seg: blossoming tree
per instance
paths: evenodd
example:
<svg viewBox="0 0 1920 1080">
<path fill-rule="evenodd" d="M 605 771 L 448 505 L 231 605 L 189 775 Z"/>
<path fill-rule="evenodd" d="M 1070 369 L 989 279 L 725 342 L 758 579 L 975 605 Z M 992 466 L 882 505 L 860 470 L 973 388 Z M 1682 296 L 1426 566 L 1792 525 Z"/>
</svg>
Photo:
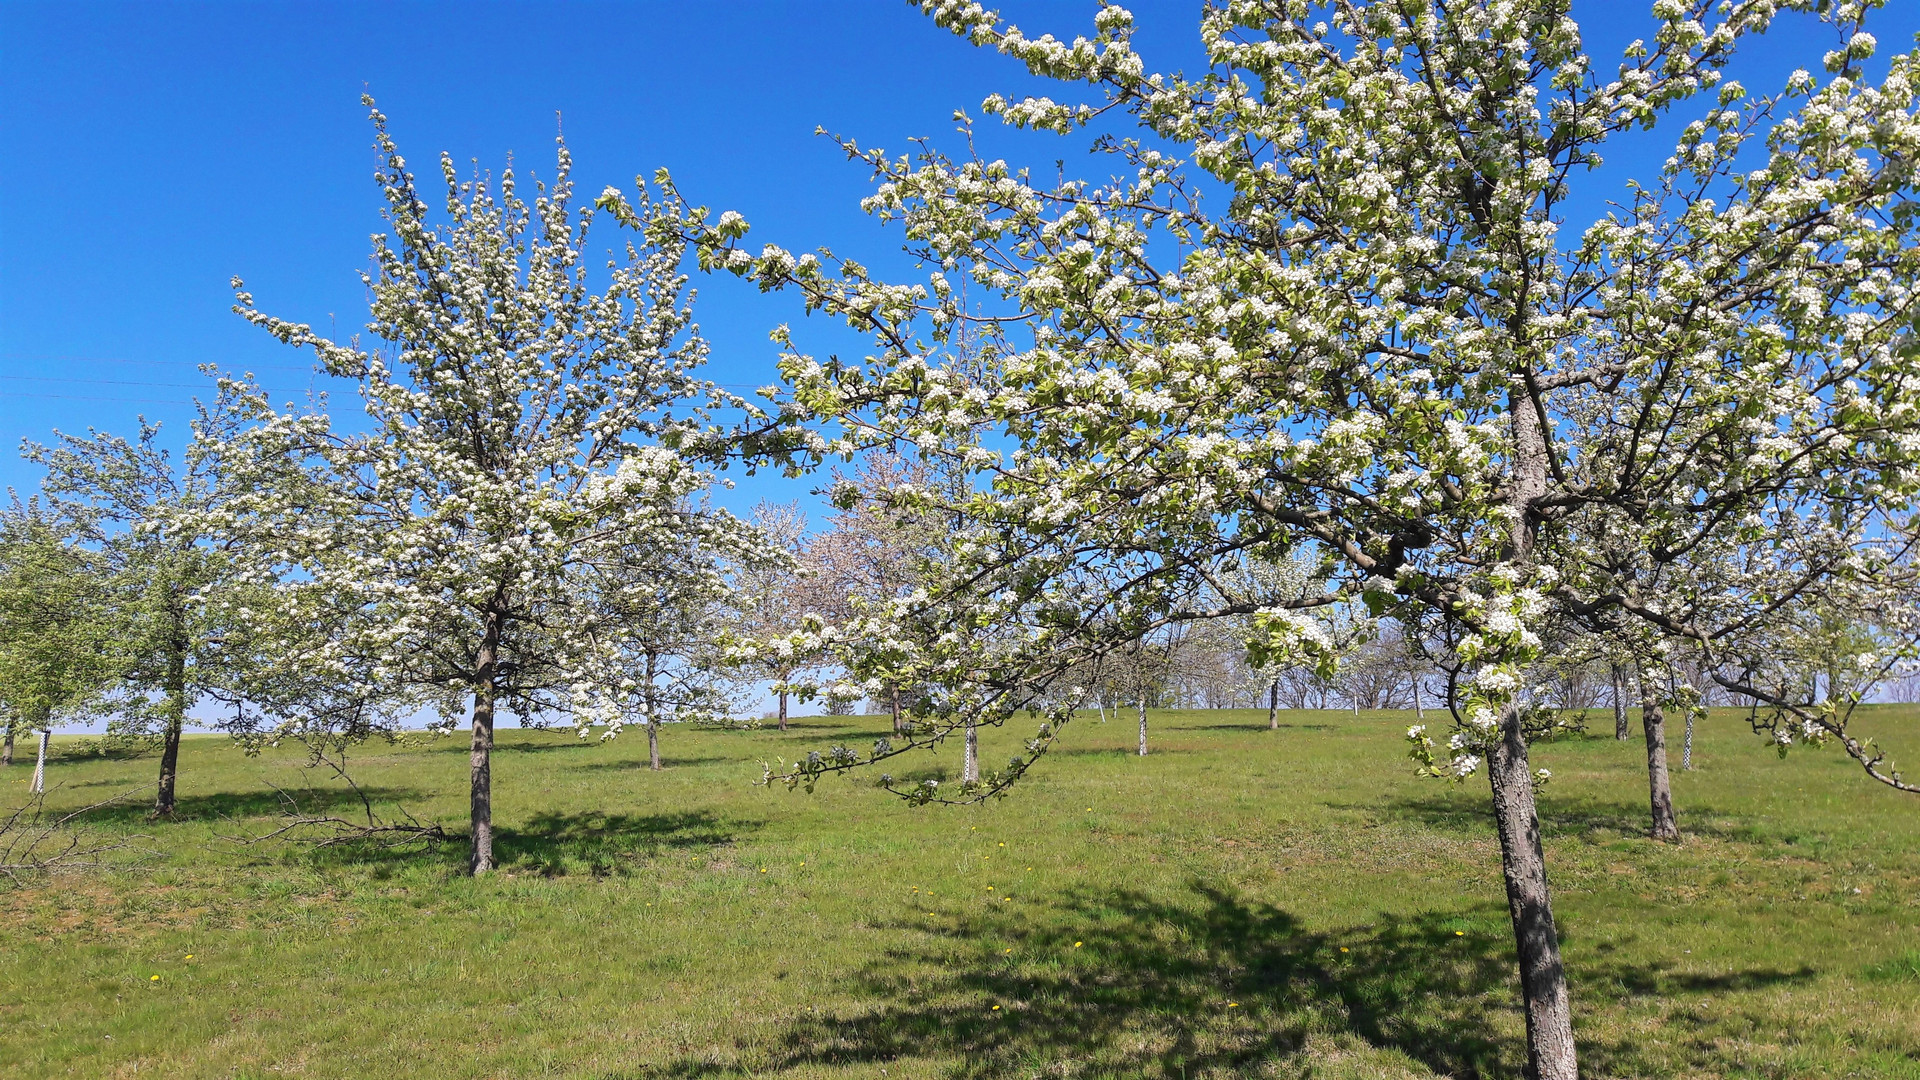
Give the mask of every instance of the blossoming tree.
<svg viewBox="0 0 1920 1080">
<path fill-rule="evenodd" d="M 1130 13 L 1102 6 L 1093 38 L 1029 37 L 973 2 L 924 0 L 939 26 L 1086 92 L 1086 102 L 988 97 L 983 110 L 1011 125 L 1061 133 L 1100 126 L 1113 177 L 1045 183 L 1003 162 L 928 148 L 904 158 L 844 143 L 876 176 L 869 212 L 903 224 L 910 252 L 935 270 L 914 284 L 888 284 L 849 260 L 748 245 L 737 214 L 699 224 L 704 263 L 785 290 L 873 335 L 865 362 L 811 358 L 786 337 L 793 417 L 831 425 L 837 450 L 896 443 L 962 459 L 979 481 L 956 506 L 973 525 L 957 541 L 962 565 L 942 587 L 893 609 L 945 719 L 865 753 L 840 746 L 784 774 L 793 782 L 883 759 L 972 719 L 1007 720 L 1087 658 L 1185 621 L 1254 615 L 1253 662 L 1315 650 L 1301 607 L 1361 598 L 1380 613 L 1427 612 L 1453 626 L 1465 677 L 1446 746 L 1410 732 L 1425 769 L 1449 777 L 1488 774 L 1526 1009 L 1531 1076 L 1567 1080 L 1578 1073 L 1569 1002 L 1540 842 L 1528 743 L 1553 725 L 1521 692 L 1550 616 L 1630 624 L 1708 651 L 1811 582 L 1870 569 L 1879 555 L 1859 542 L 1914 490 L 1920 437 L 1912 306 L 1920 271 L 1911 188 L 1920 64 L 1902 55 L 1877 82 L 1862 75 L 1875 47 L 1860 3 L 1658 0 L 1650 31 L 1617 65 L 1590 58 L 1564 0 L 1473 0 L 1444 4 L 1225 0 L 1201 18 L 1208 68 L 1196 77 L 1150 73 L 1130 44 Z M 1821 77 L 1798 71 L 1775 93 L 1754 93 L 1722 76 L 1727 59 L 1782 8 L 1813 10 L 1838 40 Z M 1640 129 L 1672 130 L 1673 157 L 1585 224 L 1568 223 L 1609 139 Z M 1248 562 L 1305 551 L 1333 559 L 1333 589 L 1278 607 L 1198 586 Z M 963 326 L 984 320 L 1010 345 L 989 382 L 943 368 L 937 350 Z M 984 777 L 977 796 L 999 793 L 1056 738 L 1071 710 L 1052 706 L 1022 758 Z M 1756 693 L 1797 718 L 1789 733 L 1828 734 L 1868 761 L 1836 716 Z M 895 789 L 916 800 L 941 797 L 923 783 Z"/>
<path fill-rule="evenodd" d="M 108 615 L 108 580 L 98 553 L 78 544 L 60 520 L 37 501 L 23 502 L 16 497 L 10 506 L 0 508 L 0 724 L 5 726 L 0 746 L 0 766 L 12 765 L 17 733 L 48 732 L 58 722 L 94 711 L 117 674 L 118 647 Z"/>
<path fill-rule="evenodd" d="M 161 749 L 154 813 L 162 817 L 174 813 L 180 742 L 192 709 L 206 700 L 219 698 L 240 673 L 226 644 L 225 597 L 236 584 L 230 552 L 205 524 L 225 495 L 219 467 L 198 448 L 231 434 L 235 418 L 225 391 L 214 404 L 198 407 L 187 454 L 178 462 L 160 443 L 160 425 L 143 422 L 135 439 L 92 431 L 85 437 L 56 432 L 52 446 L 25 442 L 26 456 L 47 469 L 41 491 L 77 541 L 90 548 L 107 580 L 104 596 L 119 690 L 109 705 L 109 733 L 143 739 L 157 736 Z"/>
<path fill-rule="evenodd" d="M 672 538 L 699 534 L 709 474 L 673 446 L 708 437 L 705 408 L 733 400 L 694 375 L 707 351 L 691 320 L 678 242 L 627 248 L 608 265 L 604 292 L 591 287 L 587 249 L 590 209 L 574 212 L 568 152 L 560 144 L 556 176 L 527 202 L 514 172 L 463 180 L 443 155 L 445 224 L 434 224 L 429 206 L 375 109 L 380 184 L 391 234 L 375 236 L 369 334 L 378 347 L 333 341 L 307 326 L 266 315 L 240 290 L 236 311 L 288 344 L 314 349 L 328 374 L 356 381 L 366 414 L 365 430 L 338 429 L 321 410 L 277 411 L 261 391 L 239 381 L 254 425 L 218 449 L 235 494 L 221 524 L 244 540 L 256 579 L 271 582 L 290 607 L 305 603 L 341 613 L 335 633 L 306 656 L 344 679 L 371 679 L 392 696 L 436 706 L 448 726 L 470 708 L 471 871 L 493 868 L 491 757 L 497 708 L 507 707 L 526 723 L 561 714 L 618 731 L 632 678 L 618 603 L 606 605 L 597 575 L 634 550 L 667 551 Z M 641 202 L 646 218 L 680 213 L 671 199 Z"/>
</svg>

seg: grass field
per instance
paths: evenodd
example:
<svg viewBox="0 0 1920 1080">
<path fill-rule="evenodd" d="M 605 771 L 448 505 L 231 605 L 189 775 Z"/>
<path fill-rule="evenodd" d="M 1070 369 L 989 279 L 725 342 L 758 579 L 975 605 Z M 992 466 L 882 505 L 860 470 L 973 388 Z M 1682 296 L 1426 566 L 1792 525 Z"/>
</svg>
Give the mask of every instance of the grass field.
<svg viewBox="0 0 1920 1080">
<path fill-rule="evenodd" d="M 803 720 L 792 733 L 667 730 L 665 772 L 646 769 L 644 737 L 588 746 L 557 733 L 504 732 L 493 772 L 502 874 L 466 880 L 461 844 L 412 855 L 231 843 L 277 825 L 277 784 L 313 808 L 349 809 L 348 794 L 288 753 L 249 759 L 211 735 L 186 742 L 178 822 L 147 824 L 140 803 L 101 811 L 99 828 L 149 836 L 146 868 L 68 875 L 0 891 L 0 1074 L 9 1077 L 1180 1077 L 1513 1077 L 1524 1060 L 1512 950 L 1483 780 L 1457 787 L 1416 779 L 1403 755 L 1404 714 L 1289 713 L 1272 733 L 1260 713 L 1156 713 L 1153 755 L 1131 756 L 1132 723 L 1084 719 L 1012 798 L 967 810 L 909 809 L 863 782 L 829 779 L 814 796 L 751 787 L 760 759 L 874 737 L 885 720 Z M 1920 1077 L 1920 800 L 1879 788 L 1836 751 L 1798 751 L 1781 762 L 1730 714 L 1703 723 L 1691 773 L 1674 772 L 1685 843 L 1669 848 L 1646 840 L 1643 752 L 1606 734 L 1538 746 L 1535 760 L 1555 773 L 1540 801 L 1587 1077 Z M 464 830 L 465 742 L 421 742 L 359 753 L 353 773 L 382 803 Z M 155 760 L 56 758 L 49 807 L 72 807 L 151 780 Z M 1920 709 L 1882 708 L 1860 722 L 1920 774 Z M 30 764 L 0 774 L 9 806 L 23 800 Z M 1013 740 L 997 731 L 982 738 L 987 761 L 1005 756 Z M 956 754 L 911 766 L 957 772 Z"/>
</svg>

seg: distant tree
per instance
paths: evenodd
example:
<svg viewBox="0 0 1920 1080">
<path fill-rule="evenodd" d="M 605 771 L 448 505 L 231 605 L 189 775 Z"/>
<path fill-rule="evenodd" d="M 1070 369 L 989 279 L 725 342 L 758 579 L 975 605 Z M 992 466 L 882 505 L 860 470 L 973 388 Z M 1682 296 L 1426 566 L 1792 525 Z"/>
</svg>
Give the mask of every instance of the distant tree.
<svg viewBox="0 0 1920 1080">
<path fill-rule="evenodd" d="M 684 529 L 632 538 L 631 542 L 604 547 L 591 567 L 589 579 L 607 637 L 621 655 L 627 674 L 615 699 L 626 720 L 646 727 L 651 769 L 660 770 L 659 734 L 662 723 L 719 720 L 732 709 L 733 686 L 722 644 L 730 622 L 750 600 L 737 587 L 742 580 L 763 580 L 793 566 L 785 545 L 762 530 L 723 511 L 688 501 L 679 514 Z M 784 680 L 781 725 L 785 726 Z"/>
<path fill-rule="evenodd" d="M 92 431 L 84 438 L 56 432 L 52 446 L 24 442 L 26 457 L 47 469 L 41 489 L 77 540 L 92 550 L 111 581 L 113 634 L 122 690 L 111 708 L 110 731 L 120 736 L 157 739 L 161 748 L 155 815 L 174 813 L 180 741 L 192 710 L 238 677 L 227 642 L 224 593 L 237 585 L 232 555 L 205 523 L 219 511 L 226 491 L 217 463 L 198 448 L 230 437 L 235 423 L 230 396 L 223 393 L 213 405 L 199 407 L 187 453 L 179 462 L 159 444 L 160 426 L 143 421 L 134 440 Z"/>
<path fill-rule="evenodd" d="M 494 868 L 491 759 L 497 710 L 504 706 L 528 724 L 568 714 L 577 726 L 621 727 L 629 644 L 598 599 L 593 573 L 632 546 L 654 551 L 704 527 L 696 497 L 710 482 L 686 448 L 711 447 L 703 409 L 740 403 L 694 375 L 708 349 L 694 331 L 677 242 L 627 249 L 609 264 L 604 292 L 589 285 L 589 210 L 573 211 L 570 156 L 561 142 L 555 178 L 526 203 L 514 171 L 462 181 L 449 157 L 440 159 L 446 225 L 437 224 L 370 98 L 380 162 L 377 176 L 391 233 L 374 237 L 374 271 L 363 277 L 371 296 L 370 347 L 326 339 L 307 326 L 265 315 L 239 290 L 236 311 L 287 344 L 314 349 L 327 373 L 356 382 L 368 418 L 365 431 L 340 430 L 320 411 L 280 413 L 249 381 L 233 382 L 254 425 L 219 448 L 235 494 L 218 523 L 245 546 L 254 576 L 291 599 L 310 594 L 343 616 L 315 657 L 326 667 L 363 671 L 396 700 L 436 706 L 447 728 L 470 706 L 470 871 Z M 637 213 L 651 221 L 681 213 L 679 204 L 642 198 Z"/>
<path fill-rule="evenodd" d="M 4 724 L 4 744 L 0 746 L 0 765 L 11 765 L 18 734 L 49 731 L 61 720 L 93 712 L 119 672 L 118 645 L 111 622 L 110 583 L 99 554 L 77 544 L 61 522 L 37 502 L 23 502 L 15 495 L 11 505 L 0 510 L 0 724 Z"/>
<path fill-rule="evenodd" d="M 836 623 L 844 605 L 832 573 L 822 567 L 807 532 L 807 519 L 797 503 L 762 502 L 754 507 L 750 519 L 769 547 L 782 553 L 783 558 L 748 561 L 734 570 L 738 611 L 728 627 L 729 645 L 725 652 L 726 662 L 770 679 L 777 704 L 777 725 L 787 731 L 790 699 L 796 691 L 810 693 L 814 684 L 801 676 L 830 663 L 828 625 Z"/>
</svg>

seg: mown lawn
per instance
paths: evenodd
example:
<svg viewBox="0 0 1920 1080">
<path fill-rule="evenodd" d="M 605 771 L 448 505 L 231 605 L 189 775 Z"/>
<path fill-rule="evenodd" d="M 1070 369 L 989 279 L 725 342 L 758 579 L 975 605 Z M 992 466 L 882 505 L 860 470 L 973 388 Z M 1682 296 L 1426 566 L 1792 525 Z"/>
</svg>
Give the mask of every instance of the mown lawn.
<svg viewBox="0 0 1920 1080">
<path fill-rule="evenodd" d="M 182 761 L 181 822 L 148 824 L 140 801 L 98 813 L 99 828 L 147 835 L 145 869 L 68 875 L 0 891 L 0 1075 L 99 1077 L 1226 1077 L 1516 1077 L 1524 1057 L 1509 934 L 1483 780 L 1457 787 L 1414 778 L 1402 751 L 1406 714 L 1289 713 L 1272 733 L 1259 713 L 1156 713 L 1153 755 L 1133 757 L 1131 721 L 1079 720 L 1061 752 L 1009 799 L 966 810 L 910 809 L 864 783 L 830 779 L 813 795 L 752 787 L 761 759 L 875 737 L 884 719 L 803 720 L 792 733 L 667 730 L 665 772 L 647 770 L 643 737 L 584 746 L 563 733 L 504 732 L 494 771 L 503 874 L 465 880 L 461 845 L 409 855 L 233 843 L 278 824 L 278 786 L 312 809 L 352 810 L 350 795 L 290 751 L 251 760 L 214 736 L 189 739 Z M 1798 751 L 1781 762 L 1730 713 L 1702 724 L 1692 773 L 1674 772 L 1686 842 L 1674 848 L 1647 841 L 1642 747 L 1601 734 L 1537 747 L 1554 777 L 1541 802 L 1587 1077 L 1920 1077 L 1920 799 L 1879 788 L 1836 751 Z M 465 742 L 424 739 L 356 754 L 353 774 L 382 803 L 464 832 Z M 51 765 L 50 808 L 75 806 L 151 781 L 155 759 L 60 758 Z M 1883 708 L 1861 722 L 1920 774 L 1920 710 Z M 23 800 L 30 763 L 0 775 L 7 805 Z M 957 771 L 957 752 L 920 760 L 909 769 Z M 1007 754 L 1012 734 L 983 738 L 988 761 Z"/>
</svg>

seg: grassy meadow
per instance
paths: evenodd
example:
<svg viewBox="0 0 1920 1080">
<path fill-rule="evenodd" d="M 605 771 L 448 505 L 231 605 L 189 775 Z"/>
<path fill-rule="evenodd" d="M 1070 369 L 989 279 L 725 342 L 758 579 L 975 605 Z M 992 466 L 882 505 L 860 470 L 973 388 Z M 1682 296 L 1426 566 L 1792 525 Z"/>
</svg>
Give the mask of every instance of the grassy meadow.
<svg viewBox="0 0 1920 1080">
<path fill-rule="evenodd" d="M 1256 712 L 1156 712 L 1151 757 L 1132 756 L 1132 720 L 1079 719 L 1055 754 L 1010 798 L 970 809 L 908 808 L 861 780 L 829 779 L 812 795 L 753 787 L 762 759 L 872 740 L 884 718 L 802 719 L 790 733 L 665 730 L 666 771 L 647 770 L 644 734 L 584 745 L 565 733 L 503 731 L 493 771 L 501 874 L 463 878 L 464 844 L 411 853 L 234 842 L 278 826 L 282 789 L 308 809 L 351 814 L 358 801 L 291 750 L 250 759 L 216 736 L 189 738 L 182 756 L 179 822 L 147 823 L 141 799 L 94 813 L 95 830 L 143 836 L 144 866 L 43 878 L 0 890 L 0 1075 L 11 1077 L 783 1078 L 920 1077 L 1516 1077 L 1525 1058 L 1512 948 L 1483 778 L 1458 786 L 1414 778 L 1401 740 L 1408 714 L 1285 713 L 1277 732 Z M 1594 716 L 1595 734 L 1539 745 L 1534 762 L 1554 772 L 1540 802 L 1586 1077 L 1920 1077 L 1920 800 L 1878 787 L 1837 751 L 1796 751 L 1782 762 L 1730 712 L 1702 723 L 1691 772 L 1673 773 L 1685 842 L 1674 848 L 1647 841 L 1643 748 L 1613 741 L 1610 715 Z M 466 742 L 421 739 L 357 752 L 352 773 L 378 803 L 465 832 Z M 151 782 L 155 758 L 55 757 L 47 806 L 67 809 Z M 1920 709 L 1880 707 L 1859 722 L 1920 774 Z M 957 746 L 894 771 L 957 775 Z M 31 761 L 0 774 L 6 806 L 24 800 Z M 983 757 L 1004 758 L 1020 733 L 986 732 Z"/>
</svg>

